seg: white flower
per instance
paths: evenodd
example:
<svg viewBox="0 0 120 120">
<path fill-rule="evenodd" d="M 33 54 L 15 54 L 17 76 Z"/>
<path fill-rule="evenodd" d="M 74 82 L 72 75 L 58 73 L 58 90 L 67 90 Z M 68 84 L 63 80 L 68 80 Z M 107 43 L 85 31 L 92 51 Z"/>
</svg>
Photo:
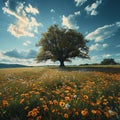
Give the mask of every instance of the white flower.
<svg viewBox="0 0 120 120">
<path fill-rule="evenodd" d="M 74 85 L 74 88 L 77 88 L 77 85 Z"/>
<path fill-rule="evenodd" d="M 71 106 L 67 103 L 65 106 L 65 108 L 69 109 L 70 107 Z"/>
<path fill-rule="evenodd" d="M 77 98 L 77 95 L 74 95 L 74 98 Z"/>
</svg>

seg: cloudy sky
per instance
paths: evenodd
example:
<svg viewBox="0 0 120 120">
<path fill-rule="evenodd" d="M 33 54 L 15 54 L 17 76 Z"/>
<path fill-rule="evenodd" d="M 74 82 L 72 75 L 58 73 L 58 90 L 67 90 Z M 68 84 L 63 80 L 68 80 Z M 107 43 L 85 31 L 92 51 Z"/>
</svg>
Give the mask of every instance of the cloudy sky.
<svg viewBox="0 0 120 120">
<path fill-rule="evenodd" d="M 41 33 L 46 32 L 48 27 L 52 25 L 57 24 L 61 27 L 67 28 L 74 29 L 82 33 L 87 40 L 89 40 L 88 46 L 90 50 L 89 52 L 90 60 L 84 60 L 76 58 L 69 64 L 75 64 L 77 65 L 85 63 L 98 63 L 105 58 L 114 58 L 116 62 L 120 62 L 120 5 L 120 0 L 0 0 L 0 63 L 17 63 L 27 65 L 41 65 L 54 64 L 50 61 L 37 64 L 34 59 L 39 50 L 35 45 L 41 37 Z M 59 63 L 54 63 L 57 64 Z"/>
</svg>

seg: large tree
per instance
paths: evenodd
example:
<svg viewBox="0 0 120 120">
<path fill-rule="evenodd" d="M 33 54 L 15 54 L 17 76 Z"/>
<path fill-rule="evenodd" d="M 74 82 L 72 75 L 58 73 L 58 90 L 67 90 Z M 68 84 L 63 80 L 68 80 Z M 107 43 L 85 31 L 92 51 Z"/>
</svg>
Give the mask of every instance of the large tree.
<svg viewBox="0 0 120 120">
<path fill-rule="evenodd" d="M 64 62 L 66 61 L 70 61 L 70 58 L 80 57 L 83 58 L 89 58 L 88 53 L 88 47 L 86 46 L 87 40 L 85 40 L 82 34 L 74 30 L 70 29 L 59 28 L 57 25 L 53 25 L 48 28 L 48 31 L 42 34 L 41 38 L 38 43 L 37 46 L 40 46 L 40 50 L 36 58 L 37 62 L 45 61 L 49 59 L 50 59 L 55 62 L 55 61 L 59 61 L 61 67 L 64 66 Z"/>
</svg>

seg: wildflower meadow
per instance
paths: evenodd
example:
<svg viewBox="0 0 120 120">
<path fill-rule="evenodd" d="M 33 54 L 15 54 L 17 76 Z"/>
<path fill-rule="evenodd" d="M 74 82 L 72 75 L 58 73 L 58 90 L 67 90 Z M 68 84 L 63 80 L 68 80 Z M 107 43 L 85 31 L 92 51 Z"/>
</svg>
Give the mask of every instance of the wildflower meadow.
<svg viewBox="0 0 120 120">
<path fill-rule="evenodd" d="M 120 73 L 116 73 L 112 74 L 113 73 L 95 72 L 82 72 L 78 70 L 61 70 L 56 68 L 46 67 L 33 67 L 29 68 L 18 68 L 4 69 L 0 69 L 0 120 L 120 120 Z"/>
</svg>

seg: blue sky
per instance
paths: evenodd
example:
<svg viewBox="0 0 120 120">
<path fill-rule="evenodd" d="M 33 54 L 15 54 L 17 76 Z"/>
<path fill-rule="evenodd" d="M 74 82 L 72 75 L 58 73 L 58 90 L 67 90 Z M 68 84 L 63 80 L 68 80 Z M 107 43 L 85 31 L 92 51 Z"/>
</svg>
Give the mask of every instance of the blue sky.
<svg viewBox="0 0 120 120">
<path fill-rule="evenodd" d="M 88 46 L 90 50 L 89 52 L 90 60 L 85 60 L 78 58 L 73 59 L 71 64 L 76 65 L 87 63 L 99 63 L 105 58 L 114 58 L 116 62 L 120 62 L 120 9 L 119 4 L 120 6 L 120 0 L 0 0 L 0 38 L 1 43 L 0 46 L 0 63 L 8 63 L 15 64 L 13 63 L 28 65 L 49 65 L 54 64 L 50 60 L 45 62 L 37 63 L 34 59 L 39 50 L 40 49 L 34 45 L 39 41 L 42 32 L 46 32 L 49 26 L 57 24 L 61 27 L 67 28 L 74 29 L 78 31 L 83 34 L 86 39 L 89 40 Z M 55 64 L 59 64 L 57 61 Z"/>
</svg>

